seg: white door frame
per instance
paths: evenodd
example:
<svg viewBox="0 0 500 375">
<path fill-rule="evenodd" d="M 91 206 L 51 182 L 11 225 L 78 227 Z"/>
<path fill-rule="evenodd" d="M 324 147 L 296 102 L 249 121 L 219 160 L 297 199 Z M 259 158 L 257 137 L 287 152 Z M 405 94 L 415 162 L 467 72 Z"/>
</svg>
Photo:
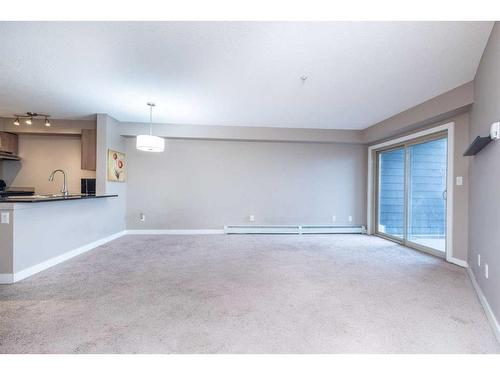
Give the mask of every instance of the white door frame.
<svg viewBox="0 0 500 375">
<path fill-rule="evenodd" d="M 465 267 L 465 262 L 453 256 L 453 216 L 454 162 L 454 121 L 446 124 L 424 130 L 394 139 L 389 140 L 375 145 L 369 146 L 368 151 L 367 210 L 367 234 L 375 234 L 374 221 L 374 165 L 373 155 L 377 150 L 425 136 L 445 131 L 447 131 L 447 189 L 446 212 L 446 261 Z"/>
</svg>

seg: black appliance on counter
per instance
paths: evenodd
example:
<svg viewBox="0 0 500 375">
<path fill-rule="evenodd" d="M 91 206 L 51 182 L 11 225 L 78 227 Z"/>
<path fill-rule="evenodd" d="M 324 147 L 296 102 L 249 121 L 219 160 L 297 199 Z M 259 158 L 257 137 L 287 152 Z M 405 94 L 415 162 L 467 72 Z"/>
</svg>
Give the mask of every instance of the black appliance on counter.
<svg viewBox="0 0 500 375">
<path fill-rule="evenodd" d="M 96 193 L 96 179 L 87 179 L 83 178 L 85 179 L 81 179 L 81 194 L 90 195 L 95 195 Z"/>
<path fill-rule="evenodd" d="M 30 196 L 34 195 L 35 191 L 35 189 L 31 187 L 7 187 L 5 181 L 4 181 L 0 179 L 0 198 L 2 197 L 17 196 Z"/>
</svg>

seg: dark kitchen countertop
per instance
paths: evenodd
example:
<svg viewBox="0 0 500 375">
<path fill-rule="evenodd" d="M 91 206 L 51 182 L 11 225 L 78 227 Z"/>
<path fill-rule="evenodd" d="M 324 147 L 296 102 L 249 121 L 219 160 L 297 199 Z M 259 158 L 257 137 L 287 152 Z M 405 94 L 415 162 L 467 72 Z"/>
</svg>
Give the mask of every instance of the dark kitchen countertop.
<svg viewBox="0 0 500 375">
<path fill-rule="evenodd" d="M 61 195 L 49 196 L 51 195 L 43 196 L 39 195 L 29 196 L 16 196 L 6 197 L 0 198 L 0 203 L 34 203 L 41 202 L 64 201 L 69 201 L 80 200 L 93 199 L 113 197 L 118 197 L 118 195 L 87 195 L 73 194 L 65 197 Z"/>
</svg>

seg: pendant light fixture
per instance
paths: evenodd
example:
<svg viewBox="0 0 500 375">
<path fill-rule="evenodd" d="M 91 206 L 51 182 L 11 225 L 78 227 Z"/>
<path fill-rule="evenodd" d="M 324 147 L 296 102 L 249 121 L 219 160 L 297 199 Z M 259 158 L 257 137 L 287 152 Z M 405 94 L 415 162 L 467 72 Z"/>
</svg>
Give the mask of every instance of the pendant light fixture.
<svg viewBox="0 0 500 375">
<path fill-rule="evenodd" d="M 152 136 L 152 114 L 153 108 L 155 104 L 151 102 L 146 103 L 150 108 L 150 124 L 149 135 L 138 135 L 136 141 L 136 147 L 138 150 L 150 152 L 164 152 L 165 141 L 163 138 L 156 136 Z"/>
</svg>

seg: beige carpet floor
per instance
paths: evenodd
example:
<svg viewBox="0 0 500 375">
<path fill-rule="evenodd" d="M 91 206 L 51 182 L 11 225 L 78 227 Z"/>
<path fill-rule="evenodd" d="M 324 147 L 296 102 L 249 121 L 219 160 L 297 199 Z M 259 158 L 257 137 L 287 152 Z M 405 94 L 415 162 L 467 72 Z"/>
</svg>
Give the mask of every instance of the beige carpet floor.
<svg viewBox="0 0 500 375">
<path fill-rule="evenodd" d="M 464 269 L 428 255 L 417 252 L 379 238 L 360 235 L 270 235 L 136 236 L 123 237 L 13 285 L 0 285 L 0 352 L 5 353 L 483 353 L 500 352 L 499 347 Z"/>
</svg>

